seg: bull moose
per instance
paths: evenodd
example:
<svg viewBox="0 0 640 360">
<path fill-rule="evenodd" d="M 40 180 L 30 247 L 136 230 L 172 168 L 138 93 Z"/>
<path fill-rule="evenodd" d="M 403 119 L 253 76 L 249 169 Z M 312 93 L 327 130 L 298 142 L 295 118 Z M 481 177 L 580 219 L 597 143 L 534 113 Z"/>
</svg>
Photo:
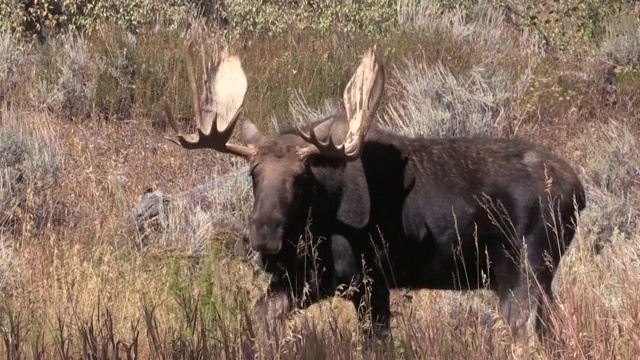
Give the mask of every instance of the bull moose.
<svg viewBox="0 0 640 360">
<path fill-rule="evenodd" d="M 207 65 L 202 96 L 197 95 L 191 54 L 186 58 L 197 132 L 185 134 L 179 130 L 169 106 L 165 106 L 167 120 L 178 136 L 166 138 L 187 149 L 207 148 L 245 158 L 250 165 L 254 202 L 249 221 L 250 246 L 258 253 L 262 268 L 272 275 L 267 291 L 255 306 L 260 309 L 277 297 L 286 299 L 284 312 L 301 309 L 335 294 L 339 286 L 348 285 L 354 290 L 347 297 L 356 306 L 361 324 L 371 323 L 364 329 L 371 339 L 390 333 L 390 290 L 397 288 L 467 290 L 489 288 L 498 295 L 500 311 L 513 331 L 517 332 L 534 313 L 537 335 L 549 334 L 545 324 L 553 301 L 552 282 L 557 266 L 574 236 L 579 212 L 586 207 L 585 191 L 577 175 L 565 160 L 542 147 L 521 139 L 473 137 L 463 138 L 425 138 L 401 136 L 375 124 L 374 120 L 385 82 L 385 72 L 372 47 L 365 52 L 358 67 L 344 89 L 342 106 L 335 114 L 302 126 L 293 126 L 271 135 L 263 134 L 250 120 L 243 123 L 240 136 L 241 144 L 230 141 L 247 88 L 247 79 L 238 57 L 225 51 Z M 300 252 L 301 244 L 315 245 L 315 253 Z"/>
</svg>

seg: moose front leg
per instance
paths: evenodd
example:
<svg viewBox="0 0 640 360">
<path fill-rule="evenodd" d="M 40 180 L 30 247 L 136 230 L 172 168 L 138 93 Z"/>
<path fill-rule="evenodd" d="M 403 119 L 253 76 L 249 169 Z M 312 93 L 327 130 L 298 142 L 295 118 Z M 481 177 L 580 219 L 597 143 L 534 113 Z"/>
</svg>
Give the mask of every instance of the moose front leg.
<svg viewBox="0 0 640 360">
<path fill-rule="evenodd" d="M 356 295 L 351 299 L 356 309 L 360 326 L 367 341 L 376 340 L 385 340 L 390 334 L 390 292 L 383 279 L 377 277 L 373 277 L 368 280 L 361 282 Z"/>
<path fill-rule="evenodd" d="M 346 292 L 350 293 L 350 287 L 360 282 L 360 265 L 351 245 L 345 236 L 338 234 L 334 234 L 331 238 L 331 257 L 333 261 L 333 266 L 332 287 L 334 291 L 341 287 L 347 287 Z"/>
<path fill-rule="evenodd" d="M 248 359 L 252 359 L 256 358 L 256 354 L 261 354 L 265 355 L 269 358 L 276 355 L 278 346 L 277 345 L 283 337 L 286 323 L 286 321 L 296 307 L 296 302 L 290 287 L 285 285 L 286 280 L 282 274 L 274 274 L 265 293 L 255 302 L 251 314 L 247 317 L 248 322 L 246 336 L 243 347 L 244 358 Z"/>
<path fill-rule="evenodd" d="M 368 262 L 371 268 L 368 278 L 363 279 L 362 268 L 362 263 L 355 254 L 358 253 L 344 235 L 334 234 L 331 239 L 331 243 L 334 275 L 333 279 L 335 287 L 346 286 L 345 297 L 354 304 L 360 324 L 365 336 L 369 340 L 376 338 L 383 339 L 388 336 L 390 327 L 390 294 L 388 285 L 384 280 L 381 268 L 374 262 Z"/>
<path fill-rule="evenodd" d="M 256 302 L 254 306 L 254 317 L 256 321 L 263 322 L 268 324 L 277 322 L 284 321 L 295 308 L 295 303 L 293 295 L 291 291 L 279 286 L 275 287 L 270 284 L 267 290 Z"/>
<path fill-rule="evenodd" d="M 321 300 L 325 297 L 323 291 L 318 290 L 322 285 L 318 275 L 315 270 L 299 268 L 297 271 L 277 272 L 273 274 L 266 292 L 257 300 L 254 306 L 254 319 L 268 326 L 278 326 L 289 318 L 293 311 L 297 309 L 302 310 Z"/>
</svg>

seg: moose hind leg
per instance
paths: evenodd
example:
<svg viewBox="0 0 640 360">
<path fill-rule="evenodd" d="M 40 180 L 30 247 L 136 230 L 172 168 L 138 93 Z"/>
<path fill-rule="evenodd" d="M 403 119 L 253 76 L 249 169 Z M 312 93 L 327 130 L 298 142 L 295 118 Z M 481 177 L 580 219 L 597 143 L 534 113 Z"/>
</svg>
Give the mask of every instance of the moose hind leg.
<svg viewBox="0 0 640 360">
<path fill-rule="evenodd" d="M 514 340 L 519 346 L 528 345 L 537 338 L 546 345 L 547 335 L 554 335 L 551 325 L 550 311 L 555 303 L 552 288 L 554 269 L 549 267 L 549 261 L 548 252 L 535 249 L 529 249 L 526 257 L 526 264 L 517 264 L 511 263 L 510 269 L 511 277 L 499 287 L 498 292 L 500 300 L 500 312 L 508 323 Z M 551 261 L 555 265 L 558 261 Z"/>
<path fill-rule="evenodd" d="M 562 231 L 551 231 L 545 228 L 545 235 L 542 231 L 538 231 L 537 243 L 535 243 L 538 247 L 528 255 L 532 271 L 535 276 L 535 282 L 531 286 L 535 288 L 538 292 L 538 296 L 535 304 L 537 308 L 535 323 L 535 331 L 540 342 L 550 350 L 553 350 L 553 346 L 557 345 L 558 337 L 553 322 L 552 313 L 556 306 L 556 302 L 552 287 L 554 277 L 563 256 L 575 233 L 571 223 L 561 223 Z M 548 238 L 546 233 L 549 233 Z"/>
<path fill-rule="evenodd" d="M 540 287 L 542 288 L 540 294 L 537 304 L 537 314 L 535 326 L 535 330 L 539 340 L 547 347 L 554 346 L 556 341 L 559 340 L 553 326 L 552 312 L 556 305 L 555 297 L 552 290 L 553 272 L 549 272 L 540 276 L 539 277 Z"/>
<path fill-rule="evenodd" d="M 517 279 L 511 286 L 504 286 L 500 288 L 498 292 L 500 304 L 500 312 L 502 316 L 507 323 L 510 331 L 512 340 L 511 347 L 512 355 L 516 358 L 528 358 L 530 353 L 531 346 L 535 340 L 534 329 L 535 315 L 537 311 L 536 301 L 541 297 L 541 292 L 537 290 L 535 286 L 531 286 L 531 281 L 527 279 L 526 275 L 522 273 L 520 275 L 515 268 L 513 273 Z"/>
<path fill-rule="evenodd" d="M 527 333 L 531 330 L 526 328 L 530 320 L 530 315 L 535 309 L 531 298 L 536 295 L 530 293 L 530 290 L 526 284 L 517 284 L 516 286 L 503 289 L 499 292 L 500 304 L 500 313 L 507 323 L 511 332 L 512 337 L 515 341 L 519 341 L 527 337 Z"/>
</svg>

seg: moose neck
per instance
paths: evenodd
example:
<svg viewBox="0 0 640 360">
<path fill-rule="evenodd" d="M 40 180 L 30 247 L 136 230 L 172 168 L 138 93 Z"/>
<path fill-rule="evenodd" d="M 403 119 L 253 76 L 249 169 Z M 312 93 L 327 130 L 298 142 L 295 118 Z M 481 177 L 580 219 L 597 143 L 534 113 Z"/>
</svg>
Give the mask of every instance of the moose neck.
<svg viewBox="0 0 640 360">
<path fill-rule="evenodd" d="M 370 205 L 367 181 L 360 159 L 349 162 L 319 158 L 311 165 L 311 170 L 315 184 L 311 201 L 313 220 L 315 222 L 319 221 L 323 222 L 321 228 L 325 229 L 340 226 L 344 226 L 356 229 L 361 229 L 366 226 L 369 220 Z M 325 236 L 330 234 L 322 234 Z"/>
</svg>

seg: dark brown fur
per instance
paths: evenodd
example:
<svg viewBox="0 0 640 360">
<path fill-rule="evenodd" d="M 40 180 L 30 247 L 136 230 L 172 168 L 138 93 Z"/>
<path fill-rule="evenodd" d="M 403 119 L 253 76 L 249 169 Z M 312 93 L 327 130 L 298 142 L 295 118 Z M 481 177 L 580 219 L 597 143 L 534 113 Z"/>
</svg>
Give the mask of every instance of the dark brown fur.
<svg viewBox="0 0 640 360">
<path fill-rule="evenodd" d="M 222 59 L 206 74 L 212 85 L 204 89 L 202 100 L 208 106 L 200 107 L 191 60 L 187 64 L 198 131 L 191 134 L 181 134 L 169 108 L 165 106 L 168 122 L 178 134 L 176 143 L 188 149 L 209 148 L 243 157 L 251 163 L 254 203 L 249 225 L 251 247 L 259 253 L 260 266 L 273 275 L 267 292 L 258 304 L 257 311 L 287 313 L 294 307 L 303 308 L 334 294 L 341 285 L 353 285 L 356 290 L 348 295 L 358 310 L 361 321 L 370 313 L 373 326 L 369 334 L 386 335 L 390 324 L 389 291 L 396 288 L 470 290 L 487 286 L 499 295 L 501 310 L 516 335 L 531 311 L 539 316 L 538 333 L 543 335 L 548 315 L 548 303 L 553 303 L 552 280 L 561 258 L 574 237 L 577 215 L 586 205 L 584 189 L 570 165 L 561 158 L 538 146 L 521 139 L 486 138 L 429 139 L 404 137 L 375 127 L 374 117 L 385 83 L 384 68 L 377 59 L 374 46 L 365 52 L 356 71 L 343 92 L 343 112 L 309 125 L 302 131 L 291 129 L 266 137 L 249 121 L 242 126 L 243 145 L 228 143 L 248 86 L 239 58 L 223 51 Z"/>
<path fill-rule="evenodd" d="M 275 294 L 288 294 L 291 306 L 303 308 L 333 294 L 339 285 L 352 283 L 360 290 L 349 297 L 358 307 L 364 293 L 363 274 L 371 278 L 369 309 L 373 317 L 375 334 L 386 333 L 390 327 L 389 290 L 396 288 L 469 290 L 487 286 L 499 295 L 502 313 L 515 331 L 525 322 L 529 307 L 539 308 L 540 320 L 547 320 L 548 309 L 537 304 L 544 299 L 553 301 L 551 283 L 560 259 L 573 239 L 577 213 L 585 207 L 585 192 L 577 176 L 567 162 L 545 149 L 521 139 L 472 138 L 433 139 L 404 137 L 373 126 L 367 135 L 362 156 L 358 160 L 347 162 L 318 154 L 303 161 L 295 153 L 296 146 L 304 146 L 305 142 L 291 128 L 273 136 L 256 136 L 255 131 L 244 129 L 245 142 L 258 146 L 258 153 L 251 161 L 255 203 L 251 219 L 251 246 L 260 253 L 260 263 L 273 277 L 267 293 L 260 302 L 259 307 Z M 298 252 L 302 245 L 313 245 L 317 256 Z M 523 260 L 528 262 L 530 276 L 540 284 L 525 280 Z M 346 124 L 343 115 L 337 115 L 333 122 Z M 304 237 L 307 225 L 313 237 Z M 537 329 L 542 332 L 544 323 L 538 321 Z M 309 285 L 310 293 L 304 293 L 305 282 Z M 528 252 L 523 256 L 523 240 Z M 516 303 L 526 304 L 521 310 Z"/>
</svg>

